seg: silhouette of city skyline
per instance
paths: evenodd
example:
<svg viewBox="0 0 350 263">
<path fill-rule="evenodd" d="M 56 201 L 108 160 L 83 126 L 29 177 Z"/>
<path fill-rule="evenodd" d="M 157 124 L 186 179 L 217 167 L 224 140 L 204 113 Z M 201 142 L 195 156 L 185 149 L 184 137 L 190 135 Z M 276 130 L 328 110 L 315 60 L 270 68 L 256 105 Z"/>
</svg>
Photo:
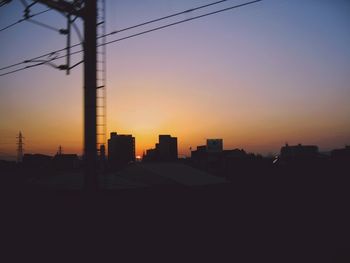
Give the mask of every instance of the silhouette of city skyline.
<svg viewBox="0 0 350 263">
<path fill-rule="evenodd" d="M 111 132 L 110 137 L 107 142 L 108 148 L 108 156 L 105 152 L 106 147 L 102 144 L 100 149 L 98 149 L 100 154 L 103 158 L 112 155 L 111 159 L 115 159 L 114 155 L 120 155 L 116 158 L 124 159 L 123 163 L 127 163 L 136 160 L 136 138 L 131 135 L 119 134 L 116 132 Z M 158 143 L 155 144 L 155 148 L 143 150 L 143 154 L 142 158 L 147 156 L 147 152 L 152 159 L 157 155 L 164 155 L 161 157 L 156 157 L 157 160 L 175 160 L 179 158 L 178 147 L 178 139 L 169 135 L 159 134 Z M 303 145 L 299 143 L 294 146 L 290 146 L 287 142 L 286 144 L 280 148 L 278 155 L 286 156 L 287 155 L 301 155 L 310 156 L 319 154 L 319 147 L 316 145 Z M 224 151 L 224 147 L 223 139 L 214 138 L 216 139 L 206 139 L 206 144 L 196 146 L 196 150 L 193 150 L 190 146 L 190 155 L 184 158 L 191 157 L 196 152 L 204 151 L 209 152 L 220 152 Z M 20 131 L 17 137 L 16 147 L 17 155 L 17 162 L 21 162 L 25 151 L 23 147 L 24 143 L 24 137 Z M 342 152 L 343 149 L 336 148 L 321 152 L 330 154 L 334 152 Z M 63 155 L 63 147 L 59 145 L 56 155 Z M 349 146 L 345 144 L 343 148 L 347 150 Z M 271 154 L 266 154 L 265 157 L 271 157 Z M 230 150 L 226 146 L 225 150 Z M 256 154 L 263 155 L 260 153 L 254 153 Z"/>
<path fill-rule="evenodd" d="M 224 140 L 219 138 L 206 139 L 204 145 L 199 145 L 191 151 L 191 156 L 187 158 L 175 158 L 174 154 L 178 143 L 177 137 L 161 134 L 154 148 L 149 150 L 141 162 L 136 160 L 134 149 L 137 138 L 129 134 L 110 133 L 108 155 L 100 150 L 99 167 L 99 187 L 97 193 L 84 196 L 84 162 L 75 154 L 65 153 L 64 146 L 59 146 L 56 155 L 32 154 L 24 152 L 22 162 L 0 160 L 0 185 L 2 192 L 17 196 L 25 196 L 30 205 L 51 202 L 66 207 L 63 213 L 71 206 L 70 201 L 87 200 L 85 206 L 97 211 L 106 211 L 117 218 L 126 213 L 129 218 L 143 218 L 140 213 L 145 207 L 153 223 L 157 222 L 164 212 L 170 210 L 172 216 L 185 215 L 188 221 L 196 217 L 196 222 L 205 222 L 206 226 L 201 231 L 212 229 L 210 224 L 223 227 L 226 232 L 231 231 L 233 226 L 253 228 L 251 235 L 259 239 L 261 231 L 264 234 L 258 245 L 249 244 L 249 248 L 262 249 L 269 255 L 276 255 L 277 251 L 268 251 L 269 246 L 279 247 L 282 258 L 298 258 L 306 255 L 320 262 L 346 262 L 350 254 L 345 232 L 347 220 L 342 213 L 348 201 L 350 146 L 333 150 L 327 154 L 321 153 L 316 145 L 281 145 L 280 154 L 274 158 L 247 152 L 243 149 L 225 149 Z M 281 231 L 281 223 L 284 233 L 292 226 L 297 226 L 298 232 L 291 230 L 277 240 L 273 237 Z M 247 232 L 243 233 L 235 231 L 235 235 L 229 234 L 230 238 L 236 237 L 239 244 Z M 127 207 L 135 212 L 132 215 L 125 211 L 120 207 Z M 183 225 L 181 227 L 190 233 L 194 228 Z M 323 233 L 320 239 L 318 224 L 322 225 Z M 303 240 L 311 228 L 313 236 Z M 255 258 L 254 253 L 247 253 L 244 257 Z M 38 196 L 43 199 L 31 201 L 32 196 Z M 173 226 L 180 224 L 175 220 L 169 220 Z M 149 224 L 153 229 L 157 229 L 158 223 Z M 328 230 L 336 226 L 336 233 Z M 303 220 L 295 221 L 300 216 Z M 307 252 L 302 248 L 307 245 Z M 101 218 L 97 212 L 96 217 Z M 293 253 L 289 252 L 292 247 Z M 285 218 L 280 216 L 286 214 Z"/>
<path fill-rule="evenodd" d="M 119 134 L 116 132 L 111 132 L 108 141 L 108 154 L 103 144 L 100 148 L 98 161 L 101 172 L 119 170 L 137 162 L 175 162 L 183 160 L 198 168 L 212 172 L 216 174 L 219 169 L 223 173 L 229 173 L 230 167 L 237 162 L 244 166 L 255 165 L 262 161 L 268 165 L 283 166 L 300 166 L 304 165 L 308 167 L 313 166 L 316 168 L 324 161 L 334 164 L 344 164 L 349 161 L 350 155 L 350 145 L 343 148 L 334 149 L 328 152 L 320 152 L 317 145 L 301 145 L 303 144 L 292 145 L 286 144 L 280 148 L 279 154 L 272 156 L 264 156 L 258 153 L 248 153 L 243 149 L 224 149 L 224 140 L 219 138 L 211 139 L 206 139 L 206 145 L 197 145 L 195 150 L 191 148 L 191 156 L 180 157 L 178 151 L 178 138 L 168 135 L 160 134 L 158 140 L 154 148 L 145 150 L 142 157 L 136 158 L 135 146 L 137 139 L 130 134 Z M 29 153 L 25 152 L 23 146 L 24 142 L 24 138 L 21 132 L 19 132 L 17 146 L 17 165 L 23 165 L 34 170 L 39 169 L 52 167 L 56 170 L 75 170 L 77 171 L 83 167 L 83 156 L 79 157 L 77 153 L 64 153 L 61 145 L 58 146 L 57 153 L 53 156 L 40 153 Z M 0 160 L 4 164 L 10 161 Z"/>
<path fill-rule="evenodd" d="M 350 61 L 350 1 L 281 1 L 247 0 L 238 1 L 180 0 L 175 1 L 53 0 L 0 1 L 1 66 L 0 71 L 0 181 L 3 251 L 10 251 L 12 262 L 19 255 L 30 261 L 35 260 L 32 254 L 50 253 L 50 260 L 63 254 L 65 244 L 71 252 L 83 245 L 83 251 L 78 257 L 97 251 L 93 244 L 100 243 L 103 249 L 98 258 L 110 251 L 121 262 L 124 248 L 132 250 L 128 255 L 129 261 L 135 253 L 144 261 L 154 260 L 149 255 L 166 254 L 162 261 L 176 260 L 180 261 L 285 262 L 350 262 L 350 219 L 347 209 L 350 198 L 350 103 L 349 75 Z"/>
</svg>

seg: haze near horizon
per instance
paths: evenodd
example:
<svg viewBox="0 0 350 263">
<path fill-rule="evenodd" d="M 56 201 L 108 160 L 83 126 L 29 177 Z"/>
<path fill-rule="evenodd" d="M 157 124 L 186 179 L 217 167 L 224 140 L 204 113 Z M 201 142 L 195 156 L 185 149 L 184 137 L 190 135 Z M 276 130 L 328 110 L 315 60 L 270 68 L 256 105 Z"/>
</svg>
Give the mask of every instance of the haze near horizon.
<svg viewBox="0 0 350 263">
<path fill-rule="evenodd" d="M 317 144 L 322 151 L 342 147 L 350 142 L 350 86 L 350 2 L 343 0 L 300 1 L 281 1 L 265 0 L 258 3 L 116 43 L 107 46 L 107 121 L 108 133 L 114 131 L 135 136 L 137 155 L 154 146 L 159 134 L 169 134 L 178 137 L 179 155 L 189 155 L 189 148 L 204 144 L 206 138 L 223 138 L 225 149 L 242 148 L 249 152 L 266 154 L 277 152 L 285 142 L 292 144 Z M 82 66 L 75 67 L 68 77 L 64 72 L 46 66 L 42 66 L 0 77 L 0 155 L 15 155 L 17 134 L 20 129 L 26 138 L 25 152 L 53 154 L 57 151 L 58 145 L 62 145 L 65 151 L 81 154 L 83 134 Z M 65 36 L 30 23 L 20 23 L 16 27 L 0 32 L 2 47 L 0 51 L 1 67 L 57 49 L 65 47 Z M 115 1 L 107 0 L 107 33 L 149 20 L 212 2 L 203 0 L 179 1 Z M 23 7 L 19 1 L 14 1 L 0 9 L 0 28 L 22 18 Z M 55 12 L 47 12 L 36 19 L 60 28 L 65 26 L 65 19 Z M 143 28 L 118 34 L 113 39 L 165 24 L 164 21 Z M 246 2 L 241 1 L 228 1 L 218 6 L 209 8 L 202 12 L 215 10 Z M 189 12 L 170 22 L 193 17 L 200 13 Z M 32 12 L 44 10 L 39 4 Z M 73 42 L 79 42 L 75 35 Z"/>
</svg>

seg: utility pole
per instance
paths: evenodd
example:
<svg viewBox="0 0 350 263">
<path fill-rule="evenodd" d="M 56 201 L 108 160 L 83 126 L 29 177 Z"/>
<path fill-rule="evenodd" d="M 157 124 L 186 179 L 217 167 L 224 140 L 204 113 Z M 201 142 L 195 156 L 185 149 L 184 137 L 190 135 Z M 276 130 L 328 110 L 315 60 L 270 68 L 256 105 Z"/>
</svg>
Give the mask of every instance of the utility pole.
<svg viewBox="0 0 350 263">
<path fill-rule="evenodd" d="M 40 0 L 36 1 L 32 1 L 34 5 L 37 2 L 44 4 L 53 9 L 65 14 L 68 18 L 68 25 L 72 15 L 74 16 L 82 18 L 84 23 L 84 39 L 83 43 L 84 55 L 84 120 L 84 163 L 85 185 L 85 189 L 90 192 L 94 192 L 98 190 L 97 159 L 97 134 L 96 130 L 97 118 L 96 114 L 97 88 L 97 71 L 96 60 L 97 42 L 96 38 L 97 34 L 97 0 L 76 0 L 72 1 L 60 0 Z M 68 64 L 62 67 L 67 70 L 68 74 L 70 68 L 69 59 L 66 60 Z M 67 52 L 69 52 L 69 48 L 67 46 Z M 70 42 L 68 38 L 67 43 Z"/>
<path fill-rule="evenodd" d="M 98 189 L 97 166 L 97 148 L 96 150 L 97 143 L 96 126 L 97 122 L 96 111 L 96 94 L 97 90 L 96 83 L 97 79 L 96 64 L 96 38 L 97 16 L 97 2 L 94 0 L 86 0 L 85 3 L 83 15 L 84 23 L 84 145 L 85 177 L 85 185 L 88 191 L 95 191 Z"/>
</svg>

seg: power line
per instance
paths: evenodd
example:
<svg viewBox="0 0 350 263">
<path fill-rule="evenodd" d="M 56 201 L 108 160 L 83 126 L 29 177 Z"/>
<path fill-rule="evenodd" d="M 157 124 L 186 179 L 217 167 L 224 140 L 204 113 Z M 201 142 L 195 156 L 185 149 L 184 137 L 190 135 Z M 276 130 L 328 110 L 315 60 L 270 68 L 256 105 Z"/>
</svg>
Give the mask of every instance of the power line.
<svg viewBox="0 0 350 263">
<path fill-rule="evenodd" d="M 222 9 L 204 14 L 200 15 L 190 18 L 171 23 L 161 26 L 151 29 L 147 30 L 131 35 L 121 38 L 115 40 L 109 41 L 104 44 L 101 44 L 97 46 L 103 45 L 106 45 L 124 40 L 138 36 L 148 33 L 163 29 L 169 27 L 183 23 L 191 21 L 197 19 L 212 15 L 226 11 L 241 7 L 255 3 L 263 1 L 264 0 L 256 0 L 254 1 L 248 2 L 241 4 Z"/>
<path fill-rule="evenodd" d="M 10 0 L 2 0 L 4 1 L 0 1 L 0 7 L 4 6 L 5 5 L 10 3 L 12 1 Z"/>
<path fill-rule="evenodd" d="M 30 15 L 26 18 L 19 19 L 19 20 L 0 29 L 0 33 L 1 32 L 12 27 L 29 19 L 36 16 L 40 15 L 49 11 L 53 9 L 46 9 L 46 10 L 36 13 Z"/>
<path fill-rule="evenodd" d="M 211 6 L 226 2 L 230 0 L 222 0 L 220 1 L 219 1 L 208 4 L 193 8 L 183 11 L 169 15 L 159 18 L 151 20 L 125 28 L 119 30 L 115 30 L 105 35 L 99 37 L 99 38 L 104 37 L 111 35 L 140 27 L 149 24 L 157 22 L 187 13 L 202 9 Z M 0 32 L 12 27 L 28 19 L 28 18 L 23 18 L 1 29 L 0 28 Z M 51 10 L 52 9 L 48 9 L 43 11 L 29 16 L 30 19 L 31 18 Z M 44 25 L 45 26 L 52 30 L 59 31 L 59 30 L 50 26 Z M 29 22 L 38 23 L 37 21 L 30 21 L 28 20 Z M 7 68 L 7 67 L 3 68 L 0 68 L 0 70 Z M 77 44 L 73 46 L 77 46 L 81 44 Z M 42 23 L 39 24 L 43 25 Z"/>
<path fill-rule="evenodd" d="M 163 20 L 183 14 L 202 9 L 211 6 L 221 3 L 229 1 L 230 0 L 222 0 L 220 1 L 219 1 L 204 5 L 193 8 L 180 12 L 169 15 L 155 19 L 154 19 L 138 24 L 132 26 L 117 30 L 115 30 L 107 34 L 97 37 L 101 38 L 112 35 L 132 29 L 133 29 L 149 24 Z M 62 49 L 50 52 L 32 59 L 17 63 L 4 67 L 0 68 L 0 70 L 2 70 L 17 66 L 21 64 L 26 63 L 32 60 L 34 60 L 45 57 L 54 53 L 57 53 L 66 50 L 66 48 L 62 48 Z M 69 47 L 72 48 L 81 45 L 81 43 L 77 43 Z M 19 22 L 15 22 L 12 26 L 18 23 Z M 47 11 L 51 9 L 46 10 Z M 23 20 L 22 23 L 24 19 L 20 19 Z"/>
<path fill-rule="evenodd" d="M 21 18 L 23 19 L 20 19 L 17 21 L 4 27 L 5 28 L 1 28 L 0 31 L 1 32 L 18 24 L 26 20 L 27 19 Z"/>
<path fill-rule="evenodd" d="M 106 36 L 111 35 L 122 32 L 128 30 L 136 28 L 142 26 L 156 22 L 166 19 L 181 15 L 182 14 L 184 14 L 198 10 L 211 6 L 226 2 L 230 0 L 222 0 L 220 1 L 219 1 L 208 4 L 193 8 L 183 11 L 173 14 L 169 15 L 159 18 L 147 21 L 136 25 L 125 28 L 118 30 L 113 31 L 106 35 Z"/>
<path fill-rule="evenodd" d="M 62 55 L 54 58 L 50 59 L 46 61 L 43 61 L 33 65 L 30 65 L 17 69 L 4 73 L 0 74 L 0 76 L 8 75 L 14 73 L 27 69 L 38 66 L 48 64 L 53 61 L 63 58 L 67 57 L 67 55 Z M 84 50 L 78 50 L 80 51 L 71 52 L 70 55 L 73 55 L 84 52 L 82 51 Z M 23 64 L 23 62 L 19 63 L 17 64 Z M 55 68 L 60 68 L 58 67 L 57 67 Z M 33 58 L 32 60 L 34 60 Z"/>
<path fill-rule="evenodd" d="M 23 64 L 28 63 L 32 61 L 34 61 L 41 58 L 56 54 L 62 51 L 64 51 L 68 48 L 63 48 L 61 49 L 49 52 L 39 56 L 20 62 L 7 66 L 0 68 L 0 70 L 2 70 L 17 66 Z M 71 46 L 69 47 L 72 48 L 82 45 L 81 44 L 81 43 L 78 43 Z M 64 57 L 67 55 L 63 56 Z M 82 52 L 81 50 L 80 52 Z"/>
<path fill-rule="evenodd" d="M 34 65 L 30 65 L 25 67 L 14 70 L 1 74 L 0 75 L 1 76 L 7 75 L 10 74 L 24 70 L 29 68 L 34 67 L 45 64 L 45 62 L 41 62 L 39 63 Z"/>
<path fill-rule="evenodd" d="M 115 40 L 109 41 L 103 44 L 97 45 L 99 46 L 106 45 L 124 40 L 138 36 L 148 33 L 163 29 L 168 27 L 180 24 L 186 22 L 204 17 L 215 14 L 230 10 L 262 1 L 263 0 L 257 0 L 249 2 L 248 2 L 226 8 L 200 15 L 190 18 L 182 20 L 176 22 L 161 26 L 134 34 L 121 38 Z M 62 58 L 66 57 L 68 55 L 64 55 L 53 58 L 46 62 L 41 62 L 37 64 L 28 66 L 8 72 L 1 74 L 0 75 L 1 76 L 7 75 L 10 74 L 30 68 L 37 66 Z M 36 59 L 40 58 L 57 53 L 66 49 L 67 48 L 62 48 L 64 49 L 57 50 L 37 57 L 29 60 L 24 60 L 26 61 L 18 63 L 2 68 L 0 68 L 0 70 L 18 65 L 32 61 L 36 60 Z M 74 52 L 70 54 L 73 55 L 83 52 L 83 50 L 81 50 Z M 72 46 L 70 47 L 75 47 L 79 45 L 80 45 L 80 43 Z"/>
<path fill-rule="evenodd" d="M 104 43 L 97 46 L 101 46 L 110 44 L 145 34 L 156 31 L 176 25 L 197 19 L 216 14 L 226 11 L 253 4 L 264 0 L 256 0 L 229 7 L 215 11 L 200 15 L 190 18 L 171 23 L 151 29 L 147 30 L 114 40 L 109 41 Z M 7 72 L 0 75 L 1 76 L 7 75 L 33 67 L 45 64 L 58 59 L 66 57 L 68 55 L 61 55 L 63 56 L 58 56 L 49 60 L 45 62 L 41 62 L 37 64 L 23 67 L 18 69 Z M 66 48 L 58 50 L 27 60 L 6 67 L 0 68 L 1 70 L 16 66 L 21 64 L 30 62 L 43 57 L 57 53 L 61 51 L 66 50 Z M 70 54 L 73 55 L 83 52 L 83 50 L 79 50 Z M 80 43 L 70 46 L 75 47 L 80 45 Z M 112 34 L 110 33 L 105 36 Z"/>
</svg>

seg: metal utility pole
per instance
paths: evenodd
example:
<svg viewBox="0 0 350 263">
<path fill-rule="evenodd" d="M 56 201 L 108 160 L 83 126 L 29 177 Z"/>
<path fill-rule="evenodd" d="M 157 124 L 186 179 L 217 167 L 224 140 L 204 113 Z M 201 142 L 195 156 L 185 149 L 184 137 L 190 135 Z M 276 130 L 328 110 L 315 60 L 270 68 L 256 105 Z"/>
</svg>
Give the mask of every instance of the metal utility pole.
<svg viewBox="0 0 350 263">
<path fill-rule="evenodd" d="M 87 190 L 94 191 L 98 189 L 97 170 L 97 152 L 96 148 L 97 144 L 96 127 L 97 122 L 96 111 L 96 83 L 97 79 L 96 64 L 96 38 L 97 16 L 97 2 L 92 0 L 86 0 L 83 14 L 84 24 L 84 150 L 85 172 L 85 185 Z"/>
<path fill-rule="evenodd" d="M 96 60 L 97 42 L 96 38 L 97 34 L 97 0 L 76 0 L 72 1 L 60 0 L 39 0 L 32 3 L 39 2 L 66 15 L 68 19 L 68 30 L 69 32 L 71 16 L 74 16 L 82 18 L 84 23 L 84 39 L 83 43 L 84 51 L 84 116 L 84 157 L 85 189 L 91 192 L 98 191 L 97 160 L 97 118 L 96 114 L 97 86 L 97 71 Z M 69 53 L 68 53 L 67 64 L 62 67 L 69 73 L 70 66 L 69 63 Z M 71 39 L 67 39 L 67 43 L 69 43 Z M 66 51 L 69 52 L 68 46 Z"/>
</svg>

